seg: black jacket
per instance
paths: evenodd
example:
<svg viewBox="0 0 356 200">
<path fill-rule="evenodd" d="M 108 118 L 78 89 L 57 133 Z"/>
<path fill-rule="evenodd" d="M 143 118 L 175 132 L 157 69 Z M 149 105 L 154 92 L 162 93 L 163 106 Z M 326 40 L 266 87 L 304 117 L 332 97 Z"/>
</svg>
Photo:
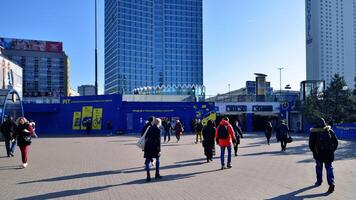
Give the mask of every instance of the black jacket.
<svg viewBox="0 0 356 200">
<path fill-rule="evenodd" d="M 17 138 L 17 143 L 19 147 L 28 145 L 24 139 L 24 136 L 33 136 L 33 130 L 32 126 L 28 123 L 24 123 L 26 124 L 20 124 L 15 128 L 14 137 L 15 138 Z M 29 132 L 25 132 L 26 129 Z"/>
<path fill-rule="evenodd" d="M 13 121 L 8 119 L 9 120 L 7 120 L 1 124 L 1 125 L 0 129 L 3 134 L 5 139 L 9 139 L 13 136 L 11 134 L 15 131 L 16 125 Z"/>
<path fill-rule="evenodd" d="M 203 132 L 203 144 L 204 148 L 213 148 L 215 144 L 214 142 L 215 134 L 216 130 L 214 126 L 210 126 L 208 125 L 204 127 Z"/>
<path fill-rule="evenodd" d="M 322 128 L 314 128 L 310 129 L 309 146 L 310 150 L 313 152 L 313 156 L 315 160 L 322 162 L 333 162 L 334 160 L 334 151 L 337 149 L 338 145 L 338 141 L 336 136 L 334 132 L 330 127 L 331 126 L 326 126 Z M 318 134 L 326 134 L 328 133 L 330 134 L 333 145 L 333 147 L 331 150 L 321 151 L 319 150 L 318 152 L 317 146 Z"/>
<path fill-rule="evenodd" d="M 196 125 L 196 132 L 201 132 L 203 129 L 203 124 L 200 122 L 199 121 Z"/>
<path fill-rule="evenodd" d="M 144 151 L 144 158 L 156 158 L 160 156 L 161 147 L 160 140 L 161 140 L 160 135 L 160 130 L 156 125 L 152 125 L 154 126 L 151 126 L 146 134 L 146 141 Z"/>
<path fill-rule="evenodd" d="M 150 122 L 147 122 L 144 126 L 141 131 L 141 135 L 142 137 L 148 127 L 152 125 L 151 124 Z"/>
</svg>

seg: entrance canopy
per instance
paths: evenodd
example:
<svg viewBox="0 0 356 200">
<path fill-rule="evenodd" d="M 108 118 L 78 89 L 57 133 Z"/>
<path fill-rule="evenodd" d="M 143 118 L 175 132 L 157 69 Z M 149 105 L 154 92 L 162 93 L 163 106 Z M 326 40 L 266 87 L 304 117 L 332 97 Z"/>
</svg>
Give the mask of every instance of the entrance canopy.
<svg viewBox="0 0 356 200">
<path fill-rule="evenodd" d="M 9 89 L 0 89 L 0 112 L 1 122 L 3 122 L 6 116 L 12 116 L 14 119 L 15 120 L 19 117 L 24 116 L 22 102 L 19 95 L 15 90 Z"/>
</svg>

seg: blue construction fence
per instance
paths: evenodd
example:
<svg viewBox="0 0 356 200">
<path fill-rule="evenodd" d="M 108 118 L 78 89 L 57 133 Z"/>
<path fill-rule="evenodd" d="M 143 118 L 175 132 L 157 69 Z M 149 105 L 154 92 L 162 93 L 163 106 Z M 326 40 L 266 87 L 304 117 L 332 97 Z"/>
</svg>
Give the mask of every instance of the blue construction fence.
<svg viewBox="0 0 356 200">
<path fill-rule="evenodd" d="M 333 129 L 335 133 L 339 139 L 352 140 L 356 140 L 356 123 L 346 123 L 344 124 L 337 124 L 333 126 Z"/>
<path fill-rule="evenodd" d="M 36 121 L 36 132 L 39 134 L 85 134 L 86 130 L 83 120 L 90 119 L 92 126 L 92 133 L 96 134 L 119 133 L 138 133 L 144 125 L 149 116 L 153 116 L 163 118 L 168 118 L 171 120 L 175 120 L 179 119 L 183 124 L 186 132 L 191 132 L 191 121 L 198 118 L 202 119 L 214 111 L 215 107 L 214 103 L 202 102 L 128 102 L 122 101 L 122 95 L 101 95 L 97 96 L 90 96 L 68 97 L 62 98 L 59 104 L 24 104 L 24 111 L 26 118 Z"/>
</svg>

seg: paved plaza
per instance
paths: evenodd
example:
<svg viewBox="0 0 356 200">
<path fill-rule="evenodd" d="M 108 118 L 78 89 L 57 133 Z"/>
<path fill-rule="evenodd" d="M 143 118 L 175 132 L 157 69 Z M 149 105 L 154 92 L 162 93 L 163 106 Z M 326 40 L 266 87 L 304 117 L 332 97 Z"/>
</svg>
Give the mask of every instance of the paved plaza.
<svg viewBox="0 0 356 200">
<path fill-rule="evenodd" d="M 319 187 L 313 187 L 315 181 L 314 162 L 308 148 L 306 137 L 294 137 L 295 141 L 287 146 L 287 152 L 281 152 L 279 143 L 274 140 L 268 147 L 262 134 L 246 134 L 241 144 L 238 157 L 233 157 L 232 169 L 220 170 L 220 161 L 216 157 L 212 163 L 206 163 L 201 144 L 194 144 L 194 135 L 184 135 L 179 143 L 175 143 L 175 139 L 169 143 L 162 145 L 161 172 L 163 179 L 146 183 L 145 177 L 143 153 L 135 145 L 137 138 L 132 136 L 90 137 L 73 137 L 41 138 L 35 139 L 30 148 L 29 165 L 26 169 L 20 169 L 20 155 L 18 149 L 14 158 L 4 157 L 5 149 L 3 141 L 0 146 L 0 199 L 106 199 L 135 200 L 139 199 L 166 200 L 182 199 L 186 200 L 209 199 L 219 200 L 228 199 L 356 199 L 356 143 L 341 141 L 334 164 L 336 180 L 336 189 L 334 193 L 329 195 L 325 194 L 328 188 L 324 171 L 324 184 Z"/>
</svg>

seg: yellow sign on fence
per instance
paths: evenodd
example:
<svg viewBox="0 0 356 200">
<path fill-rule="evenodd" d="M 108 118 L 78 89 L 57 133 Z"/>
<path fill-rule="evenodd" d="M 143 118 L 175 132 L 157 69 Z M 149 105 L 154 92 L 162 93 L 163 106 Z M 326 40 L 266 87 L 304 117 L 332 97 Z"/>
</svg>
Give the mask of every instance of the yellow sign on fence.
<svg viewBox="0 0 356 200">
<path fill-rule="evenodd" d="M 83 119 L 90 117 L 92 117 L 92 115 L 93 107 L 91 106 L 83 106 L 82 109 L 82 120 L 83 122 Z M 81 126 L 81 129 L 84 130 L 86 130 L 86 128 L 83 124 L 82 122 Z"/>
<path fill-rule="evenodd" d="M 73 112 L 73 120 L 72 129 L 75 130 L 80 130 L 81 128 L 81 112 Z"/>
<path fill-rule="evenodd" d="M 102 119 L 103 109 L 101 108 L 94 108 L 93 113 L 93 118 L 92 129 L 95 130 L 101 130 L 102 123 Z"/>
</svg>

